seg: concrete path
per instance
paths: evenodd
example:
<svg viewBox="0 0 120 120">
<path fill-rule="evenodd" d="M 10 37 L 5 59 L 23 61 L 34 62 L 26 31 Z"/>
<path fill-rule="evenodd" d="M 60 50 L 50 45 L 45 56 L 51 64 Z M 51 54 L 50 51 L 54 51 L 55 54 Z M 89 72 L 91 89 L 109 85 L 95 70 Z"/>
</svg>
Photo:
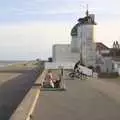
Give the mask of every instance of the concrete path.
<svg viewBox="0 0 120 120">
<path fill-rule="evenodd" d="M 66 80 L 67 91 L 61 91 L 63 92 L 57 91 L 53 91 L 41 92 L 41 94 L 38 100 L 38 102 L 34 112 L 34 120 L 119 120 L 120 118 L 120 104 L 117 100 L 116 102 L 117 97 L 111 96 L 111 94 L 114 94 L 115 90 L 114 92 L 108 95 L 107 96 L 108 93 L 103 90 L 100 89 L 100 85 L 104 85 L 104 89 L 106 84 L 106 88 L 107 86 L 106 82 L 105 85 L 104 83 L 100 84 L 100 80 L 99 82 L 97 82 L 94 80 L 81 80 L 83 81 L 75 80 Z M 109 86 L 108 89 L 110 89 Z"/>
</svg>

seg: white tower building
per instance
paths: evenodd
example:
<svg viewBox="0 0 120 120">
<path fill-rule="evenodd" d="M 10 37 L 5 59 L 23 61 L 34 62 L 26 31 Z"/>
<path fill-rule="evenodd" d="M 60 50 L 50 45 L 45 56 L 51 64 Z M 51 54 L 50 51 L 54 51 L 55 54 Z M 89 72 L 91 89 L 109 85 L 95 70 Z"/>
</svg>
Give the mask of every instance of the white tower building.
<svg viewBox="0 0 120 120">
<path fill-rule="evenodd" d="M 88 9 L 86 12 L 86 16 L 84 18 L 80 18 L 78 19 L 78 23 L 75 25 L 71 31 L 72 40 L 71 41 L 71 52 L 78 53 L 79 53 L 80 57 L 80 59 L 81 63 L 87 66 L 94 66 L 96 61 L 96 45 L 94 41 L 94 25 L 96 25 L 95 20 L 94 14 L 89 14 Z"/>
</svg>

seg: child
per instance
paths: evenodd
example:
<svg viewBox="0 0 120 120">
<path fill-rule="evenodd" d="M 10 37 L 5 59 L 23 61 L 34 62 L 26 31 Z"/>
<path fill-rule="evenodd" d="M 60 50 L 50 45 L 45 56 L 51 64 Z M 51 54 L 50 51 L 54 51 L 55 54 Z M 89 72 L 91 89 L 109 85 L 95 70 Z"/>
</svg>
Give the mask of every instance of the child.
<svg viewBox="0 0 120 120">
<path fill-rule="evenodd" d="M 53 77 L 52 71 L 50 70 L 48 70 L 48 72 L 45 78 L 44 84 L 46 87 L 46 85 L 51 87 L 54 88 Z"/>
</svg>

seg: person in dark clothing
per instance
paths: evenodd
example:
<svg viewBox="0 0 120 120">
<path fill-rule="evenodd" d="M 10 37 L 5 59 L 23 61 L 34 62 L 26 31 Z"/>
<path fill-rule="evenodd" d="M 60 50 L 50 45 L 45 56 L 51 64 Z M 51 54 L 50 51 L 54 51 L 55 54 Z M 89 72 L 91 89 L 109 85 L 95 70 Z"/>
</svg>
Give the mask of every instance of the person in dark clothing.
<svg viewBox="0 0 120 120">
<path fill-rule="evenodd" d="M 56 80 L 54 83 L 54 87 L 56 88 L 60 88 L 60 84 L 61 80 Z"/>
<path fill-rule="evenodd" d="M 54 82 L 55 88 L 60 88 L 60 83 L 63 77 L 64 71 L 63 67 L 60 67 L 59 79 Z"/>
<path fill-rule="evenodd" d="M 74 72 L 76 72 L 76 70 L 78 67 L 79 64 L 80 66 L 80 60 L 75 64 L 74 68 Z"/>
</svg>

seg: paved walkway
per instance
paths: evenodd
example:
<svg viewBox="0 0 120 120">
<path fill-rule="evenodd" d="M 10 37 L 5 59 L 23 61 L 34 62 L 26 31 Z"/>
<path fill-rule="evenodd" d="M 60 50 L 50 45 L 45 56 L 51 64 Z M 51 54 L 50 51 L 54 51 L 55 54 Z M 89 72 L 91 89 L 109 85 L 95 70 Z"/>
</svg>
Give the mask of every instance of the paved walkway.
<svg viewBox="0 0 120 120">
<path fill-rule="evenodd" d="M 119 93 L 116 90 L 120 89 L 117 85 L 117 89 L 116 89 L 113 88 L 116 87 L 114 84 L 112 88 L 108 87 L 107 83 L 103 84 L 105 83 L 100 81 L 94 80 L 81 80 L 66 80 L 66 83 L 67 91 L 62 92 L 58 91 L 51 91 L 41 92 L 39 99 L 34 112 L 34 120 L 79 120 L 119 120 L 120 118 L 120 104 L 119 99 L 120 95 L 118 98 L 111 94 L 113 94 L 116 92 Z M 115 91 L 110 91 L 110 93 L 107 92 L 109 91 L 108 89 L 115 89 L 113 90 Z M 101 89 L 101 85 L 102 85 L 104 89 Z"/>
</svg>

